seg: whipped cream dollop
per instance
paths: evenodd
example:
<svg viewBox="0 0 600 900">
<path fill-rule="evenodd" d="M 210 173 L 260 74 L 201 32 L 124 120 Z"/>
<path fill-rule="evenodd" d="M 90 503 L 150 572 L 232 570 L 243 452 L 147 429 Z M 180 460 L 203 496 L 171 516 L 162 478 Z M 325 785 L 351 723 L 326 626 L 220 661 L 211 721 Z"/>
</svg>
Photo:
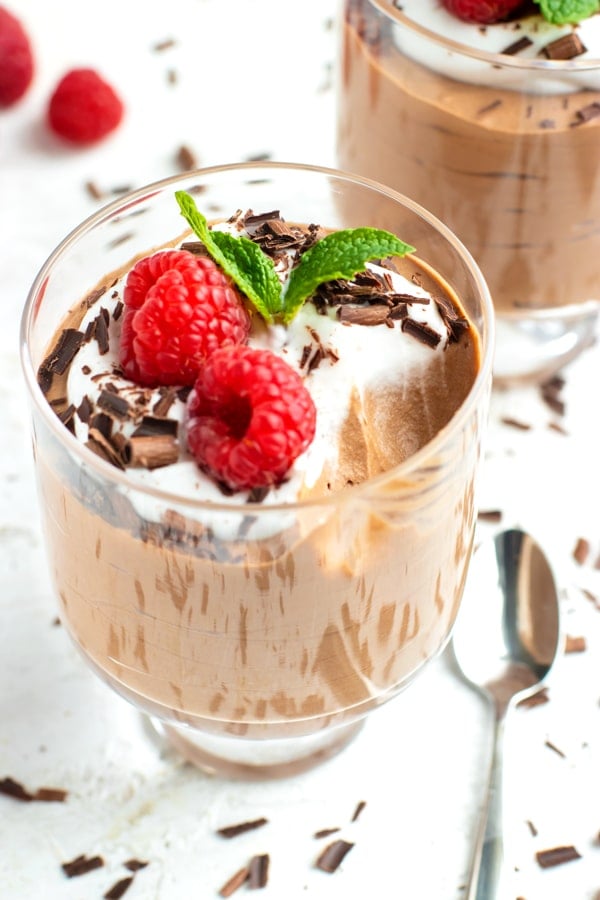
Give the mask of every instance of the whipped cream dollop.
<svg viewBox="0 0 600 900">
<path fill-rule="evenodd" d="M 562 93 L 585 89 L 600 90 L 600 14 L 595 14 L 575 25 L 556 25 L 549 22 L 540 14 L 527 15 L 504 22 L 487 25 L 465 22 L 447 11 L 438 0 L 403 0 L 399 6 L 404 16 L 432 34 L 428 37 L 417 31 L 396 24 L 393 29 L 394 42 L 403 53 L 439 73 L 455 79 L 480 85 L 539 93 Z M 544 54 L 544 48 L 553 42 L 572 34 L 577 36 L 584 48 L 584 52 L 570 60 L 550 60 Z M 501 67 L 496 59 L 487 61 L 472 54 L 506 54 Z M 505 52 L 518 41 L 525 45 L 515 53 Z M 388 6 L 394 15 L 394 2 L 378 2 L 381 9 Z M 527 60 L 536 60 L 536 66 L 523 66 Z M 450 41 L 461 46 L 451 48 Z"/>
<path fill-rule="evenodd" d="M 386 387 L 423 379 L 435 356 L 444 352 L 450 333 L 429 292 L 404 276 L 390 270 L 385 270 L 395 292 L 410 295 L 409 316 L 413 321 L 424 323 L 440 336 L 436 347 L 426 345 L 404 330 L 400 321 L 376 326 L 345 324 L 337 318 L 335 309 L 320 312 L 312 302 L 307 302 L 287 326 L 265 324 L 253 329 L 249 341 L 250 345 L 268 348 L 282 357 L 301 375 L 317 409 L 316 435 L 308 449 L 296 460 L 283 483 L 272 488 L 262 501 L 263 505 L 293 502 L 316 483 L 325 467 L 335 467 L 339 452 L 340 432 L 349 412 L 352 395 L 363 399 L 367 391 L 379 391 L 385 396 Z M 103 308 L 108 322 L 108 350 L 103 353 L 97 340 L 90 340 L 81 346 L 70 368 L 67 383 L 68 402 L 78 410 L 83 402 L 99 409 L 100 394 L 107 391 L 123 398 L 136 413 L 135 417 L 114 418 L 113 429 L 130 438 L 143 415 L 149 415 L 164 400 L 165 390 L 143 388 L 122 376 L 119 367 L 119 347 L 122 317 L 115 313 L 121 301 L 125 280 L 124 276 L 88 310 L 79 327 L 84 333 Z M 216 483 L 201 471 L 187 450 L 185 442 L 186 407 L 183 399 L 173 390 L 166 416 L 179 424 L 179 460 L 160 468 L 129 467 L 127 471 L 132 484 L 202 501 L 239 504 L 248 501 L 248 491 L 225 495 Z M 83 443 L 88 442 L 89 425 L 77 415 L 73 419 L 75 435 Z M 152 500 L 141 509 L 141 494 L 136 492 L 134 503 L 140 514 L 152 519 Z M 306 363 L 308 347 L 321 350 L 319 364 L 312 369 Z M 377 266 L 369 264 L 371 271 L 383 271 Z"/>
</svg>

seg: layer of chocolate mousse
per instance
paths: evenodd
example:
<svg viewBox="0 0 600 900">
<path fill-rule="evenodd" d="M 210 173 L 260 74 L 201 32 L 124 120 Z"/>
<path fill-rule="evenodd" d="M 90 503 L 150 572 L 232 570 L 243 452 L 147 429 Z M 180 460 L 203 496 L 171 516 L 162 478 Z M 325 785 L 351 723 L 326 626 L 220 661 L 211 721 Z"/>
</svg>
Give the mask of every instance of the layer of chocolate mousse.
<svg viewBox="0 0 600 900">
<path fill-rule="evenodd" d="M 455 618 L 470 555 L 475 519 L 473 476 L 478 450 L 476 413 L 429 459 L 427 468 L 394 474 L 393 468 L 430 442 L 449 422 L 469 394 L 480 366 L 480 344 L 454 293 L 427 265 L 412 257 L 401 262 L 403 274 L 432 292 L 450 336 L 442 353 L 426 345 L 433 338 L 414 320 L 411 339 L 426 346 L 429 362 L 404 381 L 354 397 L 341 433 L 338 462 L 299 495 L 314 502 L 294 512 L 258 505 L 261 496 L 249 496 L 245 510 L 238 505 L 202 512 L 157 502 L 155 514 L 138 504 L 134 486 L 124 490 L 81 463 L 51 435 L 39 439 L 38 464 L 51 567 L 66 626 L 98 672 L 120 692 L 148 711 L 219 734 L 270 737 L 312 733 L 333 722 L 351 720 L 387 698 L 443 647 Z M 59 417 L 103 414 L 119 418 L 121 408 L 72 410 L 65 388 L 70 366 L 78 365 L 77 350 L 56 367 L 56 347 L 66 340 L 61 331 L 40 370 L 40 382 Z M 81 316 L 93 302 L 99 311 L 115 290 L 113 275 L 78 306 L 64 325 L 81 334 Z M 347 328 L 389 329 L 384 320 L 375 326 L 348 322 Z M 375 476 L 367 494 L 354 492 L 355 485 Z M 315 301 L 316 305 L 335 302 L 327 289 Z M 137 416 L 148 415 L 142 388 Z M 127 469 L 127 459 L 106 459 L 120 470 Z M 164 401 L 163 419 L 171 417 L 171 406 Z M 408 310 L 391 314 L 413 321 Z M 262 529 L 253 530 L 258 515 Z"/>
<path fill-rule="evenodd" d="M 522 309 L 557 307 L 600 297 L 597 258 L 600 251 L 600 91 L 580 90 L 564 93 L 526 93 L 462 82 L 438 73 L 402 54 L 394 41 L 392 28 L 399 27 L 365 0 L 348 3 L 344 26 L 339 97 L 338 161 L 342 167 L 390 185 L 416 200 L 448 224 L 473 254 L 487 280 L 497 311 L 516 312 Z"/>
</svg>

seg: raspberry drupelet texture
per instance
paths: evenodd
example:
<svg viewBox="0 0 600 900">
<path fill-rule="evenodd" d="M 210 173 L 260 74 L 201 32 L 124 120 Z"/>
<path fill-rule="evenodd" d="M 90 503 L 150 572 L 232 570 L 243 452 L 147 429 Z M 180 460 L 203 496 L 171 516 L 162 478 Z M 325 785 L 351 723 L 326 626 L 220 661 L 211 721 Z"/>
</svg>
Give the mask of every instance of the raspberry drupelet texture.
<svg viewBox="0 0 600 900">
<path fill-rule="evenodd" d="M 34 66 L 33 53 L 29 39 L 20 21 L 4 7 L 0 6 L 0 108 L 10 106 L 17 102 L 26 92 L 33 78 Z"/>
<path fill-rule="evenodd" d="M 193 385 L 201 366 L 214 351 L 223 346 L 242 343 L 248 338 L 250 319 L 240 296 L 229 280 L 211 259 L 197 256 L 185 250 L 167 250 L 139 260 L 128 275 L 123 296 L 125 306 L 120 347 L 120 363 L 125 375 L 137 383 L 147 386 L 168 385 Z"/>
<path fill-rule="evenodd" d="M 315 434 L 316 414 L 314 403 L 300 376 L 281 358 L 268 350 L 238 346 L 224 348 L 215 352 L 202 368 L 188 401 L 187 439 L 189 448 L 199 465 L 210 475 L 234 491 L 271 486 L 280 482 L 300 454 L 309 446 Z"/>
<path fill-rule="evenodd" d="M 469 22 L 483 24 L 491 24 L 505 20 L 511 14 L 524 5 L 524 0 L 442 0 L 443 6 L 456 17 Z"/>
<path fill-rule="evenodd" d="M 74 144 L 82 145 L 95 143 L 108 135 L 120 124 L 124 113 L 124 106 L 116 91 L 92 68 L 71 69 L 60 81 L 50 99 L 48 110 L 48 122 L 51 129 L 58 135 Z"/>
</svg>

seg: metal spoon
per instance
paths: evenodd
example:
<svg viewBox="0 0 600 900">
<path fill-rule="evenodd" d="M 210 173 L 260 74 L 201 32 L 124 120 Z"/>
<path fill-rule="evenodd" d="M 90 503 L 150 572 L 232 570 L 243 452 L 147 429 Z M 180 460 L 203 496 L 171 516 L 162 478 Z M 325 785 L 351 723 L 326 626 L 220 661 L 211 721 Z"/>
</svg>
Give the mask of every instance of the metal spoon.
<svg viewBox="0 0 600 900">
<path fill-rule="evenodd" d="M 493 752 L 490 765 L 487 794 L 478 828 L 466 900 L 495 900 L 500 897 L 500 887 L 503 870 L 502 787 L 503 742 L 505 717 L 510 708 L 537 691 L 548 674 L 557 655 L 560 634 L 558 596 L 553 573 L 543 552 L 531 536 L 519 530 L 508 530 L 481 544 L 471 562 L 464 598 L 454 631 L 452 644 L 456 661 L 466 679 L 486 697 L 494 712 Z"/>
</svg>

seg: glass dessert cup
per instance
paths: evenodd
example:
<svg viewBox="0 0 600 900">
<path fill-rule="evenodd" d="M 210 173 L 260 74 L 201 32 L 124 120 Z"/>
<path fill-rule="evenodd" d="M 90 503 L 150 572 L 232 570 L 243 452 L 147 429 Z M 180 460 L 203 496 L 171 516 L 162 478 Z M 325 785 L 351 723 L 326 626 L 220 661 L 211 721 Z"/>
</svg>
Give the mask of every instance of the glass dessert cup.
<svg viewBox="0 0 600 900">
<path fill-rule="evenodd" d="M 415 23 L 390 0 L 346 0 L 343 14 L 338 91 L 337 159 L 343 168 L 377 180 L 408 194 L 446 223 L 473 254 L 489 286 L 496 312 L 497 333 L 494 372 L 497 381 L 541 380 L 572 359 L 590 343 L 600 307 L 600 278 L 597 260 L 600 250 L 600 183 L 598 164 L 600 117 L 589 114 L 600 101 L 600 59 L 561 60 L 488 53 L 466 47 Z"/>
<path fill-rule="evenodd" d="M 243 777 L 272 777 L 302 771 L 341 749 L 362 725 L 366 714 L 401 691 L 446 644 L 460 603 L 471 551 L 475 521 L 475 479 L 490 391 L 494 317 L 486 284 L 468 252 L 444 225 L 410 200 L 376 183 L 336 171 L 290 164 L 260 163 L 217 167 L 170 178 L 125 196 L 92 216 L 67 237 L 47 260 L 31 289 L 22 322 L 22 360 L 33 412 L 33 441 L 48 560 L 63 622 L 87 662 L 106 683 L 156 722 L 160 730 L 185 757 L 208 771 Z M 462 405 L 432 439 L 401 464 L 358 485 L 323 496 L 277 505 L 202 501 L 152 488 L 102 459 L 75 438 L 54 413 L 38 382 L 38 369 L 69 308 L 88 295 L 103 278 L 150 250 L 178 240 L 187 232 L 172 196 L 177 189 L 200 195 L 207 214 L 227 217 L 237 209 L 280 209 L 288 221 L 317 222 L 332 229 L 369 225 L 389 228 L 418 246 L 419 259 L 432 264 L 457 294 L 479 341 L 479 369 Z"/>
</svg>

